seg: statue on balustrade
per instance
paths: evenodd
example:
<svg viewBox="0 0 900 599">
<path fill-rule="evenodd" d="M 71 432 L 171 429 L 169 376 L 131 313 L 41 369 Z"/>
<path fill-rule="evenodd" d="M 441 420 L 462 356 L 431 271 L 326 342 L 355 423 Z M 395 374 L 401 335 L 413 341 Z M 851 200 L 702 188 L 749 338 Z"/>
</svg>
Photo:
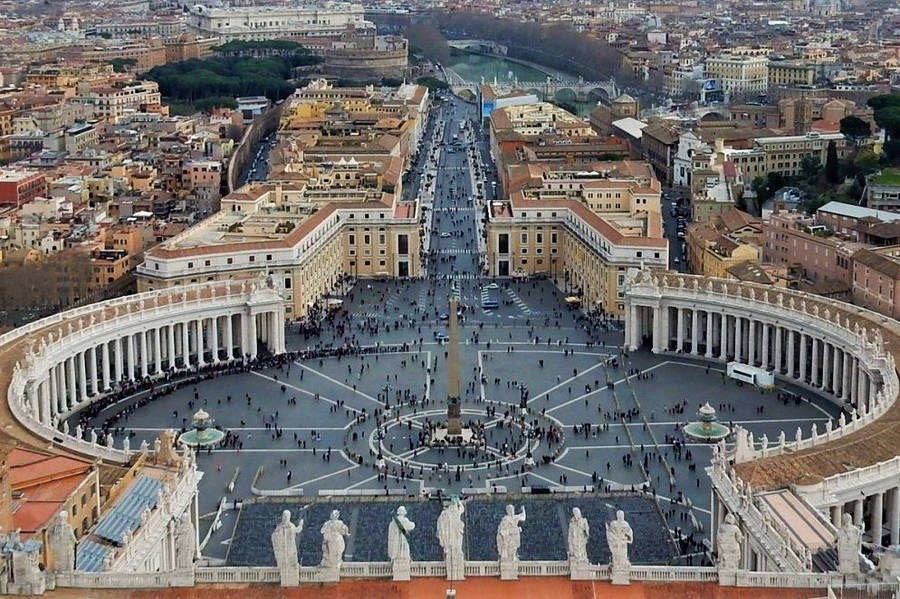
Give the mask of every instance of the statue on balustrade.
<svg viewBox="0 0 900 599">
<path fill-rule="evenodd" d="M 743 537 L 734 515 L 729 513 L 725 517 L 724 521 L 720 526 L 716 534 L 717 565 L 719 569 L 731 571 L 739 569 L 741 556 L 741 549 Z"/>
<path fill-rule="evenodd" d="M 437 520 L 437 538 L 443 550 L 448 580 L 460 580 L 464 578 L 464 567 L 465 557 L 463 551 L 464 527 L 463 515 L 465 510 L 464 505 L 458 497 L 454 497 L 442 511 Z"/>
<path fill-rule="evenodd" d="M 570 562 L 583 564 L 588 562 L 587 551 L 587 544 L 589 536 L 589 525 L 587 519 L 583 517 L 579 508 L 576 507 L 572 509 L 572 516 L 569 522 L 568 533 L 568 558 Z"/>
<path fill-rule="evenodd" d="M 521 531 L 519 524 L 525 521 L 526 517 L 524 506 L 522 506 L 519 514 L 516 514 L 513 505 L 507 505 L 505 514 L 501 520 L 496 535 L 496 540 L 498 556 L 501 562 L 514 562 L 518 559 L 517 552 L 521 542 Z"/>
<path fill-rule="evenodd" d="M 337 510 L 333 510 L 329 519 L 322 526 L 320 530 L 323 537 L 322 548 L 322 556 L 321 567 L 332 569 L 339 570 L 343 560 L 343 555 L 345 548 L 345 542 L 344 538 L 350 535 L 349 528 L 340 519 L 340 512 Z"/>
<path fill-rule="evenodd" d="M 615 520 L 606 524 L 607 541 L 611 556 L 611 565 L 613 569 L 622 569 L 630 567 L 630 562 L 628 558 L 628 547 L 633 541 L 633 532 L 629 524 L 624 518 L 624 512 L 621 510 L 617 510 Z"/>
<path fill-rule="evenodd" d="M 175 561 L 176 569 L 187 569 L 192 568 L 194 559 L 196 555 L 196 529 L 191 517 L 190 508 L 184 511 L 178 522 L 175 539 L 175 550 L 176 548 Z"/>
<path fill-rule="evenodd" d="M 68 521 L 68 513 L 60 510 L 51 520 L 46 533 L 47 545 L 52 558 L 54 572 L 72 572 L 75 568 L 75 555 L 76 539 L 72 527 Z"/>
<path fill-rule="evenodd" d="M 299 582 L 299 565 L 296 538 L 302 531 L 303 521 L 296 525 L 291 522 L 291 514 L 289 510 L 283 510 L 281 521 L 272 534 L 271 541 L 278 569 L 279 569 L 281 586 L 297 586 Z"/>
<path fill-rule="evenodd" d="M 843 574 L 858 574 L 860 571 L 860 554 L 862 539 L 862 530 L 853 523 L 852 515 L 846 512 L 842 516 L 842 524 L 836 533 L 839 571 Z"/>
<path fill-rule="evenodd" d="M 388 527 L 388 555 L 391 561 L 410 561 L 410 556 L 409 535 L 415 529 L 415 524 L 407 518 L 407 509 L 403 506 L 399 506 Z"/>
<path fill-rule="evenodd" d="M 407 509 L 403 506 L 399 506 L 388 527 L 388 554 L 392 567 L 393 580 L 400 581 L 409 581 L 411 576 L 411 563 L 409 537 L 416 524 L 407 518 Z"/>
</svg>

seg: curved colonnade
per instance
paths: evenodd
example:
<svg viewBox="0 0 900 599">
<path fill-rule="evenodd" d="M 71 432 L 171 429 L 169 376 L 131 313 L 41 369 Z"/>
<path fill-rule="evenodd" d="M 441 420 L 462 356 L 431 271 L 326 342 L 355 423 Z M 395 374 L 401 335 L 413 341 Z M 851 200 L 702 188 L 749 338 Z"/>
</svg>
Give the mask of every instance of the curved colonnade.
<svg viewBox="0 0 900 599">
<path fill-rule="evenodd" d="M 895 401 L 900 387 L 893 353 L 900 348 L 900 326 L 897 322 L 853 305 L 805 293 L 762 285 L 642 269 L 632 275 L 626 296 L 625 344 L 631 351 L 648 344 L 654 353 L 668 352 L 721 362 L 734 361 L 766 369 L 781 379 L 825 395 L 845 410 L 835 425 L 829 421 L 824 428 L 782 432 L 777 440 L 755 439 L 748 431 L 738 428 L 729 458 L 733 465 L 734 484 L 739 497 L 753 491 L 792 488 L 837 527 L 843 513 L 850 513 L 874 543 L 899 544 L 900 535 L 900 408 Z"/>
<path fill-rule="evenodd" d="M 118 450 L 111 436 L 100 440 L 92 433 L 86 440 L 82 431 L 69 431 L 66 419 L 88 405 L 117 391 L 124 384 L 157 379 L 173 374 L 195 370 L 210 364 L 257 358 L 261 342 L 269 353 L 284 352 L 284 303 L 278 289 L 263 280 L 214 282 L 154 291 L 101 302 L 50 316 L 0 336 L 0 368 L 5 375 L 8 414 L 23 426 L 8 432 L 18 440 L 35 447 L 51 443 L 63 450 L 122 463 L 129 457 L 127 438 Z"/>
</svg>

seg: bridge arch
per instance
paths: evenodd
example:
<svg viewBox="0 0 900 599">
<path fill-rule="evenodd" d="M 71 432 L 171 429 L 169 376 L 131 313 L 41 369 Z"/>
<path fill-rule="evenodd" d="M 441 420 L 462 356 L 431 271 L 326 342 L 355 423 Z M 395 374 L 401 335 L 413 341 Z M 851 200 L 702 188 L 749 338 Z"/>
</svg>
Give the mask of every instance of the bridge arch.
<svg viewBox="0 0 900 599">
<path fill-rule="evenodd" d="M 719 109 L 713 109 L 701 115 L 700 121 L 724 121 L 729 120 L 729 116 L 726 111 Z"/>
<path fill-rule="evenodd" d="M 558 87 L 553 94 L 553 98 L 558 101 L 563 102 L 571 103 L 573 104 L 578 101 L 578 93 L 571 87 Z"/>
<path fill-rule="evenodd" d="M 587 93 L 588 100 L 593 101 L 598 101 L 610 107 L 612 99 L 610 93 L 606 88 L 600 87 L 594 87 L 589 89 Z"/>
</svg>

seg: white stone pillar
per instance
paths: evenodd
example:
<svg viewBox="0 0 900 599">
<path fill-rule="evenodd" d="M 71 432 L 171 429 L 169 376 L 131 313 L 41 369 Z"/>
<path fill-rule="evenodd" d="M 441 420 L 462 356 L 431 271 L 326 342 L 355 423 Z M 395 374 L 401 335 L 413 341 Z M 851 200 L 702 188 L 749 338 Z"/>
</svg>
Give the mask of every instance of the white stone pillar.
<svg viewBox="0 0 900 599">
<path fill-rule="evenodd" d="M 162 353 L 161 349 L 162 343 L 161 344 L 162 327 L 156 327 L 153 329 L 154 347 L 154 362 L 155 360 L 154 372 L 157 376 L 161 374 L 162 370 Z"/>
<path fill-rule="evenodd" d="M 807 362 L 807 337 L 805 333 L 799 333 L 800 341 L 800 372 L 797 378 L 802 382 L 806 382 Z"/>
<path fill-rule="evenodd" d="M 138 334 L 140 338 L 140 362 L 141 378 L 143 379 L 147 378 L 149 371 L 148 367 L 149 365 L 148 346 L 147 337 L 148 332 L 145 330 L 141 330 Z"/>
<path fill-rule="evenodd" d="M 871 538 L 873 543 L 881 544 L 881 539 L 883 523 L 883 492 L 877 492 L 871 496 L 872 503 L 870 505 L 870 532 Z"/>
<path fill-rule="evenodd" d="M 762 329 L 762 367 L 768 371 L 770 367 L 770 324 L 763 322 L 761 323 Z"/>
<path fill-rule="evenodd" d="M 51 418 L 59 413 L 59 390 L 57 365 L 53 364 L 49 369 L 49 384 L 50 412 Z"/>
<path fill-rule="evenodd" d="M 842 379 L 841 362 L 842 351 L 836 346 L 832 346 L 831 374 L 832 378 L 831 385 L 833 394 L 837 397 L 840 397 L 841 391 L 841 383 Z"/>
<path fill-rule="evenodd" d="M 854 501 L 854 512 L 853 523 L 858 526 L 864 528 L 864 508 L 863 499 L 861 498 Z"/>
<path fill-rule="evenodd" d="M 822 368 L 820 386 L 823 390 L 827 388 L 830 382 L 831 376 L 831 365 L 832 359 L 830 347 L 830 344 L 824 341 L 822 343 Z"/>
<path fill-rule="evenodd" d="M 890 545 L 896 545 L 900 544 L 900 487 L 894 487 L 890 493 L 891 499 L 890 520 L 889 524 L 890 532 Z"/>
<path fill-rule="evenodd" d="M 842 505 L 835 505 L 830 507 L 830 512 L 831 520 L 833 525 L 838 528 L 841 526 Z"/>
<path fill-rule="evenodd" d="M 705 358 L 712 358 L 713 356 L 714 321 L 713 317 L 713 313 L 708 310 L 704 312 L 706 320 L 705 354 Z"/>
<path fill-rule="evenodd" d="M 116 382 L 119 383 L 122 381 L 124 374 L 124 356 L 123 349 L 125 338 L 119 337 L 114 340 L 115 344 L 115 374 Z"/>
<path fill-rule="evenodd" d="M 66 377 L 68 385 L 68 393 L 66 401 L 66 409 L 70 408 L 74 406 L 76 402 L 76 387 L 75 364 L 75 356 L 66 359 Z"/>
<path fill-rule="evenodd" d="M 234 348 L 233 329 L 232 314 L 228 314 L 225 319 L 225 340 L 227 348 L 226 355 L 226 360 L 232 360 L 234 357 L 233 346 Z"/>
<path fill-rule="evenodd" d="M 775 360 L 774 369 L 776 373 L 780 373 L 784 372 L 782 351 L 783 341 L 783 335 L 781 327 L 777 325 L 774 325 L 775 343 Z"/>
<path fill-rule="evenodd" d="M 190 368 L 190 354 L 189 331 L 189 321 L 184 321 L 181 323 L 182 329 L 182 349 L 184 368 Z"/>
<path fill-rule="evenodd" d="M 171 370 L 175 369 L 176 365 L 176 345 L 175 324 L 171 322 L 167 327 L 167 336 L 168 340 L 167 345 L 168 346 L 167 357 L 168 368 Z"/>
<path fill-rule="evenodd" d="M 728 316 L 724 313 L 720 313 L 720 359 L 723 361 L 727 361 L 728 332 Z"/>
<path fill-rule="evenodd" d="M 111 365 L 109 350 L 109 340 L 103 342 L 101 349 L 101 366 L 104 390 L 112 388 Z"/>
<path fill-rule="evenodd" d="M 661 351 L 669 351 L 670 337 L 670 311 L 668 306 L 661 306 L 661 318 L 660 322 L 661 326 L 661 345 L 660 347 Z"/>
<path fill-rule="evenodd" d="M 625 343 L 628 351 L 634 351 L 637 349 L 635 341 L 635 333 L 638 325 L 637 320 L 637 306 L 630 302 L 628 309 L 628 314 L 625 323 Z"/>
<path fill-rule="evenodd" d="M 40 421 L 44 424 L 49 425 L 51 421 L 51 403 L 49 378 L 45 377 L 40 382 L 38 386 L 38 392 L 40 407 Z"/>
<path fill-rule="evenodd" d="M 96 346 L 92 346 L 87 350 L 88 362 L 88 375 L 91 382 L 91 395 L 96 395 L 100 393 L 100 381 L 98 380 L 97 365 L 97 357 Z"/>
<path fill-rule="evenodd" d="M 742 337 L 743 331 L 743 318 L 737 315 L 733 318 L 735 319 L 734 336 L 734 359 L 736 362 L 740 362 L 743 355 L 742 347 L 743 343 Z"/>
<path fill-rule="evenodd" d="M 857 406 L 859 405 L 859 389 L 858 385 L 859 377 L 859 361 L 855 356 L 851 363 L 851 382 L 850 386 L 851 400 L 851 404 Z"/>
<path fill-rule="evenodd" d="M 652 308 L 653 320 L 653 328 L 652 333 L 653 337 L 652 342 L 652 353 L 660 353 L 663 349 L 663 311 L 667 309 L 665 308 L 658 306 Z M 637 347 L 639 342 L 635 341 L 634 344 L 635 350 Z"/>
<path fill-rule="evenodd" d="M 133 334 L 127 334 L 124 339 L 127 345 L 126 348 L 126 359 L 128 364 L 127 373 L 126 373 L 128 380 L 133 381 L 136 379 L 135 372 L 135 343 Z"/>
<path fill-rule="evenodd" d="M 251 359 L 257 358 L 257 331 L 256 314 L 251 314 L 247 317 L 248 327 L 248 341 L 249 351 L 246 352 L 250 354 Z"/>
<path fill-rule="evenodd" d="M 691 333 L 691 355 L 698 355 L 699 351 L 699 310 L 695 308 L 691 308 L 691 324 L 692 328 Z"/>
<path fill-rule="evenodd" d="M 787 334 L 788 346 L 788 351 L 786 357 L 787 374 L 792 378 L 795 378 L 795 366 L 797 362 L 796 347 L 797 336 L 794 331 L 787 327 L 784 328 L 786 336 Z M 802 338 L 800 340 L 802 343 Z"/>
<path fill-rule="evenodd" d="M 755 366 L 756 358 L 756 321 L 752 317 L 748 319 L 748 359 L 747 361 L 750 366 Z"/>
<path fill-rule="evenodd" d="M 219 319 L 217 316 L 213 316 L 210 320 L 210 339 L 212 355 L 212 361 L 214 364 L 219 362 L 219 350 L 218 323 Z"/>
<path fill-rule="evenodd" d="M 79 352 L 76 356 L 78 369 L 77 378 L 78 378 L 79 394 L 78 401 L 84 401 L 88 398 L 87 389 L 87 383 L 88 381 L 86 367 L 86 360 L 87 356 L 86 351 Z"/>
<path fill-rule="evenodd" d="M 819 378 L 820 359 L 819 354 L 819 345 L 818 341 L 813 335 L 809 336 L 812 348 L 811 354 L 811 367 L 809 379 L 809 384 L 812 386 L 816 386 L 818 382 Z"/>
<path fill-rule="evenodd" d="M 204 330 L 203 319 L 201 318 L 196 320 L 197 342 L 197 354 L 198 366 L 204 366 L 206 363 L 204 355 L 205 351 L 204 340 Z"/>
<path fill-rule="evenodd" d="M 840 398 L 845 401 L 849 400 L 851 394 L 850 385 L 851 366 L 852 358 L 848 352 L 842 351 L 842 366 L 843 374 L 841 386 L 841 393 Z"/>
</svg>

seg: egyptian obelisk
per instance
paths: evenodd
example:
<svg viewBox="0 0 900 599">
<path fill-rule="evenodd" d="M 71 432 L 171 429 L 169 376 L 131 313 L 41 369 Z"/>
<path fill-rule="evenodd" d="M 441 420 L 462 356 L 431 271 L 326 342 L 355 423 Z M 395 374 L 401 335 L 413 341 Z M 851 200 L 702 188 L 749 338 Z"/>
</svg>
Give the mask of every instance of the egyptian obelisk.
<svg viewBox="0 0 900 599">
<path fill-rule="evenodd" d="M 451 288 L 449 303 L 449 347 L 447 371 L 448 375 L 447 386 L 447 437 L 459 437 L 462 432 L 460 417 L 460 394 L 459 371 L 459 340 L 458 319 L 459 291 L 458 286 L 455 281 Z"/>
</svg>

